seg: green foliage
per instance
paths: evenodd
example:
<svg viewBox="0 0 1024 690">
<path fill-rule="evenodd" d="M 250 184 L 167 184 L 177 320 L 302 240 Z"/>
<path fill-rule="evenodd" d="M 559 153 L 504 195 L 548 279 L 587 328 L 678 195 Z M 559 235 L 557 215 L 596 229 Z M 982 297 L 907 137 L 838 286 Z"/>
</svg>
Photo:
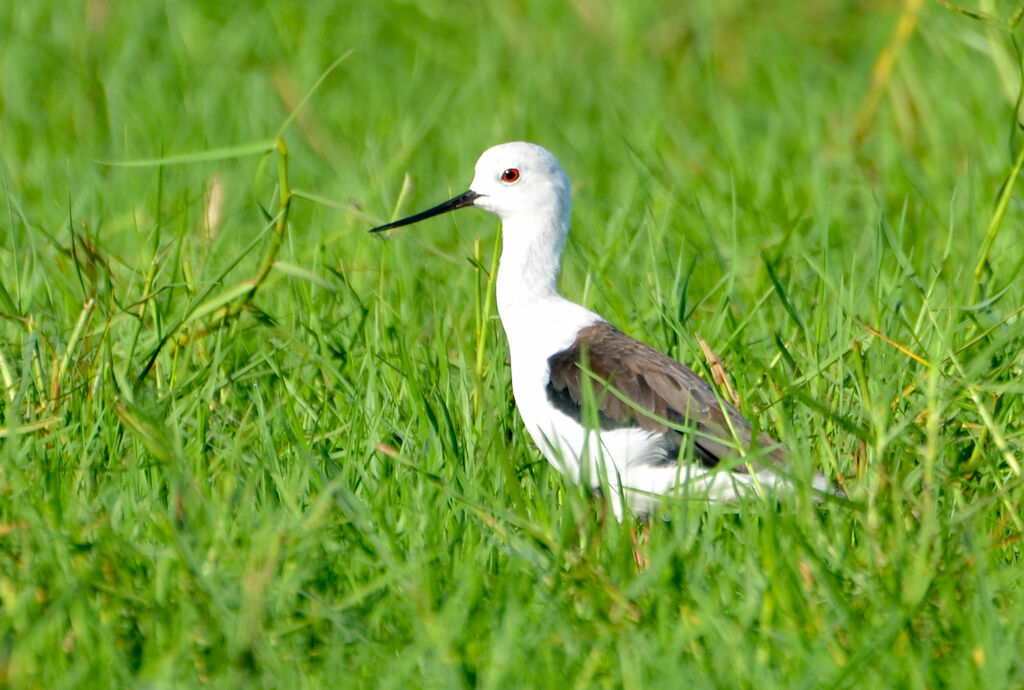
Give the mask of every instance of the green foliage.
<svg viewBox="0 0 1024 690">
<path fill-rule="evenodd" d="M 1014 190 L 1022 146 L 1014 116 L 1020 82 L 1013 8 L 871 3 L 322 2 L 252 4 L 89 0 L 83 3 L 0 2 L 0 287 L 0 684 L 21 687 L 141 686 L 286 687 L 1003 687 L 1024 685 L 1024 575 L 1021 571 L 1023 215 Z M 482 149 L 515 138 L 535 141 L 556 152 L 574 182 L 576 208 L 562 288 L 630 333 L 706 372 L 698 334 L 720 355 L 746 412 L 793 448 L 798 470 L 843 477 L 851 502 L 668 506 L 646 535 L 647 568 L 636 567 L 632 529 L 609 518 L 600 500 L 566 483 L 540 459 L 515 414 L 504 340 L 488 294 L 496 219 L 468 210 L 378 239 L 368 227 L 463 192 Z"/>
</svg>

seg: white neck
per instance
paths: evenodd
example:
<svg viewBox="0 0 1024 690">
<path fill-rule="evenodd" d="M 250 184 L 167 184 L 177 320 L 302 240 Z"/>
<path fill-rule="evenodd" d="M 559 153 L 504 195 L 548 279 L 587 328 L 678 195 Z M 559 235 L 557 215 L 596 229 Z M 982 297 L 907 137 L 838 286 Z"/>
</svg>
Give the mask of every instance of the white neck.
<svg viewBox="0 0 1024 690">
<path fill-rule="evenodd" d="M 549 356 L 571 346 L 581 328 L 600 320 L 600 316 L 562 297 L 557 288 L 560 260 L 568 229 L 568 209 L 563 214 L 518 214 L 503 218 L 502 249 L 496 282 L 497 307 L 508 342 L 512 366 L 513 388 L 517 401 L 522 403 L 546 385 Z"/>
<path fill-rule="evenodd" d="M 496 295 L 499 314 L 504 322 L 522 317 L 522 312 L 528 311 L 539 302 L 554 298 L 561 299 L 557 289 L 561 253 L 564 246 L 568 222 L 567 214 L 561 218 L 554 214 L 531 214 L 516 214 L 503 220 L 502 240 L 503 244 L 496 284 Z"/>
</svg>

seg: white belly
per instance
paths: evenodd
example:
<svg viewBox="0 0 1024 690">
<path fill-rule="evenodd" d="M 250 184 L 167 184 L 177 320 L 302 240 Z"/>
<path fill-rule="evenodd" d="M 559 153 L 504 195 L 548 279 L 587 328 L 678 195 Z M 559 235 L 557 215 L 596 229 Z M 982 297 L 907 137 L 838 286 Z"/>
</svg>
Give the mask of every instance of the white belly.
<svg viewBox="0 0 1024 690">
<path fill-rule="evenodd" d="M 589 430 L 553 406 L 546 395 L 549 376 L 548 357 L 573 345 L 577 331 L 601 318 L 573 303 L 562 301 L 544 306 L 551 310 L 541 322 L 558 325 L 557 330 L 541 331 L 521 323 L 510 329 L 508 314 L 502 316 L 509 337 L 514 395 L 519 412 L 531 437 L 549 462 L 574 482 L 595 488 L 606 488 L 617 518 L 623 519 L 623 502 L 640 515 L 648 514 L 665 494 L 680 494 L 717 500 L 730 500 L 755 490 L 777 486 L 780 478 L 767 470 L 749 474 L 713 470 L 692 462 L 675 463 L 675 458 L 666 458 L 659 434 L 639 427 L 623 428 L 600 432 Z M 524 314 L 516 313 L 517 320 L 526 320 Z"/>
</svg>

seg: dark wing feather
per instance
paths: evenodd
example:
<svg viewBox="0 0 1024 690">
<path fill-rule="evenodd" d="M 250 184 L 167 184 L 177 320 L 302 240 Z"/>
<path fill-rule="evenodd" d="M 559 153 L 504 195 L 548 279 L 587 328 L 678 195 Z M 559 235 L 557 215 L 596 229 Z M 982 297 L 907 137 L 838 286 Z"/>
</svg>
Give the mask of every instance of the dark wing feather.
<svg viewBox="0 0 1024 690">
<path fill-rule="evenodd" d="M 698 429 L 693 441 L 695 455 L 702 463 L 712 466 L 726 456 L 738 456 L 736 441 L 745 449 L 751 446 L 752 426 L 734 407 L 718 398 L 709 384 L 688 368 L 664 354 L 626 335 L 606 322 L 600 322 L 581 330 L 572 347 L 549 357 L 550 380 L 547 389 L 548 400 L 558 409 L 581 423 L 586 381 L 584 369 L 591 371 L 590 382 L 601 428 L 608 429 L 636 426 L 665 434 L 669 460 L 674 462 L 685 439 L 677 430 L 668 428 L 661 420 L 667 420 L 678 426 Z M 773 460 L 782 460 L 784 452 L 780 445 L 764 433 L 758 436 L 758 446 L 773 449 L 768 456 Z M 636 404 L 632 407 L 610 390 L 609 386 Z M 650 412 L 645 414 L 634 408 Z"/>
</svg>

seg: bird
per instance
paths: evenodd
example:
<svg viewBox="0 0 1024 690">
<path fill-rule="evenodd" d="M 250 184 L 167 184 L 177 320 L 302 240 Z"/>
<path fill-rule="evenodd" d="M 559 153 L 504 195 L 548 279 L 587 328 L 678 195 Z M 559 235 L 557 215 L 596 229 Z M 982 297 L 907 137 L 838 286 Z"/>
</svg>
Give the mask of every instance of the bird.
<svg viewBox="0 0 1024 690">
<path fill-rule="evenodd" d="M 797 485 L 787 464 L 788 450 L 766 433 L 755 433 L 752 423 L 693 370 L 658 350 L 627 335 L 598 314 L 563 297 L 557 287 L 561 258 L 569 232 L 572 198 L 569 178 L 555 156 L 542 146 L 526 142 L 508 142 L 488 148 L 477 160 L 469 190 L 427 210 L 370 229 L 373 234 L 408 225 L 457 209 L 475 207 L 499 216 L 503 238 L 495 285 L 497 310 L 508 341 L 514 401 L 527 431 L 546 460 L 573 482 L 608 492 L 615 516 L 622 521 L 627 510 L 645 520 L 667 496 L 699 497 L 714 501 L 734 501 L 746 496 L 791 493 Z M 819 472 L 809 482 L 816 495 L 835 493 L 829 481 Z"/>
</svg>

